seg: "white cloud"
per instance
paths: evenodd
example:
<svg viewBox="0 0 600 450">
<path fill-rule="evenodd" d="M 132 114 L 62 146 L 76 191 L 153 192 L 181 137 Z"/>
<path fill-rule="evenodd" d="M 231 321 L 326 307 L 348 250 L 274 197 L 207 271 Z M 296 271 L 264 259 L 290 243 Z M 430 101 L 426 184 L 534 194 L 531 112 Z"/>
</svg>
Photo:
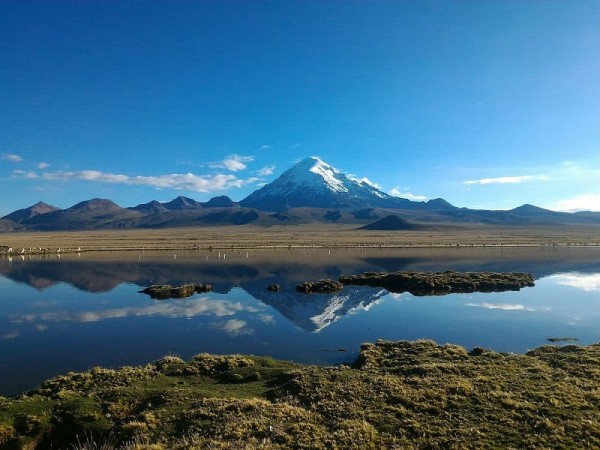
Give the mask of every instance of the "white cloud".
<svg viewBox="0 0 600 450">
<path fill-rule="evenodd" d="M 49 167 L 50 165 L 50 164 L 45 162 L 41 162 L 37 164 L 37 168 L 40 169 L 45 169 Z"/>
<path fill-rule="evenodd" d="M 235 187 L 240 187 L 248 183 L 232 175 L 219 174 L 212 176 L 198 176 L 191 173 L 187 174 L 176 174 L 157 176 L 140 176 L 133 178 L 131 184 L 146 185 L 161 188 L 169 188 L 190 190 L 200 192 L 208 192 L 216 190 L 224 190 Z"/>
<path fill-rule="evenodd" d="M 213 315 L 217 317 L 231 316 L 246 309 L 241 303 L 207 298 L 196 298 L 192 300 L 183 300 L 175 302 L 163 302 L 144 307 L 130 308 L 119 308 L 102 310 L 74 312 L 66 311 L 56 311 L 37 314 L 30 314 L 18 317 L 11 317 L 11 323 L 36 322 L 59 322 L 63 321 L 86 322 L 95 322 L 108 319 L 122 318 L 130 316 L 161 316 L 171 318 L 194 317 L 200 315 Z M 235 323 L 229 325 L 229 329 L 236 329 Z"/>
<path fill-rule="evenodd" d="M 14 332 L 10 332 L 0 336 L 0 340 L 9 340 L 18 338 L 20 335 L 20 333 L 15 331 Z"/>
<path fill-rule="evenodd" d="M 29 172 L 22 170 L 13 170 L 13 175 L 20 177 L 24 177 L 29 179 L 33 179 L 38 177 L 37 173 L 30 171 Z"/>
<path fill-rule="evenodd" d="M 237 319 L 231 319 L 222 324 L 216 324 L 215 326 L 223 330 L 228 334 L 233 336 L 246 335 L 253 334 L 253 330 L 247 327 L 247 323 L 243 320 Z"/>
<path fill-rule="evenodd" d="M 254 156 L 245 156 L 233 154 L 226 159 L 222 161 L 216 163 L 210 164 L 210 167 L 215 168 L 221 168 L 236 172 L 247 168 L 247 163 L 254 160 Z"/>
<path fill-rule="evenodd" d="M 179 190 L 189 190 L 199 192 L 208 192 L 241 187 L 248 184 L 254 183 L 260 179 L 255 177 L 251 177 L 247 179 L 241 179 L 233 175 L 227 174 L 220 174 L 205 176 L 196 175 L 192 173 L 182 174 L 170 174 L 155 176 L 130 176 L 122 174 L 115 174 L 107 173 L 95 170 L 84 170 L 82 171 L 44 173 L 38 176 L 35 172 L 14 171 L 13 174 L 29 178 L 35 178 L 40 177 L 45 180 L 53 181 L 68 180 L 81 180 L 117 184 L 150 186 L 157 188 L 169 188 Z"/>
<path fill-rule="evenodd" d="M 566 273 L 550 277 L 553 279 L 560 285 L 572 287 L 588 292 L 600 292 L 600 273 L 587 274 L 577 273 Z"/>
<path fill-rule="evenodd" d="M 273 315 L 267 314 L 261 314 L 258 316 L 260 321 L 268 325 L 272 325 L 275 324 L 275 319 Z"/>
<path fill-rule="evenodd" d="M 275 166 L 266 166 L 256 172 L 260 176 L 265 176 L 272 175 L 275 168 Z"/>
<path fill-rule="evenodd" d="M 406 189 L 402 189 L 398 186 L 396 187 L 395 187 L 390 191 L 390 195 L 403 198 L 414 201 L 425 201 L 429 199 L 426 196 L 418 195 L 413 194 Z"/>
<path fill-rule="evenodd" d="M 91 181 L 96 181 L 112 183 L 122 183 L 128 181 L 129 177 L 125 175 L 104 173 L 99 171 L 93 170 L 85 170 L 78 173 L 80 179 Z"/>
<path fill-rule="evenodd" d="M 2 159 L 13 162 L 22 162 L 23 160 L 24 159 L 20 156 L 16 154 L 9 154 L 3 153 L 5 154 L 0 155 Z"/>
<path fill-rule="evenodd" d="M 519 304 L 511 304 L 503 303 L 499 304 L 491 303 L 467 303 L 466 306 L 478 307 L 488 309 L 498 309 L 508 311 L 537 311 L 533 308 L 527 307 L 523 305 Z"/>
<path fill-rule="evenodd" d="M 259 152 L 260 151 L 268 150 L 272 148 L 272 146 L 270 145 L 265 144 L 258 148 Z"/>
<path fill-rule="evenodd" d="M 516 184 L 524 182 L 535 181 L 546 181 L 550 179 L 547 175 L 540 175 L 511 176 L 491 178 L 485 178 L 476 180 L 472 180 L 464 181 L 463 184 L 471 185 L 476 184 L 480 185 L 497 184 Z"/>
<path fill-rule="evenodd" d="M 571 212 L 582 211 L 600 211 L 600 194 L 582 194 L 578 196 L 566 199 L 555 201 L 548 206 L 548 209 L 559 211 Z"/>
<path fill-rule="evenodd" d="M 579 176 L 583 175 L 584 176 L 589 175 L 594 176 L 600 174 L 600 170 L 597 166 L 598 162 L 591 162 L 579 163 L 572 161 L 564 161 L 557 171 L 557 174 L 562 175 L 566 174 L 570 176 L 573 175 Z"/>
</svg>

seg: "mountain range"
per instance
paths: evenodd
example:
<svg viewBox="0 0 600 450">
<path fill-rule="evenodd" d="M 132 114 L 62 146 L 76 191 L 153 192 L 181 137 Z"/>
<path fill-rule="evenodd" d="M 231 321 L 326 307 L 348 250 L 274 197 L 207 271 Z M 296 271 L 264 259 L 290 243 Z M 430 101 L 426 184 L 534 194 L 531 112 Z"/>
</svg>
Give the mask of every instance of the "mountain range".
<svg viewBox="0 0 600 450">
<path fill-rule="evenodd" d="M 204 203 L 182 196 L 163 203 L 155 200 L 129 208 L 124 208 L 107 199 L 94 199 L 81 202 L 64 210 L 41 202 L 29 207 L 18 210 L 0 218 L 0 231 L 25 230 L 78 230 L 101 229 L 158 228 L 189 226 L 238 225 L 251 224 L 261 226 L 288 224 L 327 223 L 353 224 L 371 230 L 396 230 L 425 229 L 433 225 L 450 224 L 531 225 L 566 224 L 600 224 L 600 212 L 567 213 L 551 211 L 531 205 L 525 205 L 506 211 L 459 208 L 440 198 L 420 202 L 392 196 L 365 180 L 358 180 L 345 174 L 318 158 L 312 157 L 300 161 L 272 182 L 263 186 L 238 203 L 225 196 L 215 197 Z"/>
</svg>

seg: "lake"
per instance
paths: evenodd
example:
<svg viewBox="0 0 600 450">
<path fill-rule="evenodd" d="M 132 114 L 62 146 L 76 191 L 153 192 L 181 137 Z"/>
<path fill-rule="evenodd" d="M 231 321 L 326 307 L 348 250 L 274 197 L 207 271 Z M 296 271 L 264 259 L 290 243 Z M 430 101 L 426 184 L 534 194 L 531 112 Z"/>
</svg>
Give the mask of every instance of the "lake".
<svg viewBox="0 0 600 450">
<path fill-rule="evenodd" d="M 505 352 L 523 352 L 548 343 L 548 337 L 574 337 L 579 345 L 600 342 L 600 247 L 500 248 L 369 249 L 290 249 L 270 250 L 98 253 L 2 258 L 0 263 L 0 395 L 11 395 L 29 390 L 51 376 L 70 371 L 81 371 L 96 366 L 114 367 L 147 363 L 169 353 L 188 358 L 200 352 L 260 354 L 306 363 L 331 364 L 354 361 L 362 343 L 378 339 L 395 340 L 433 339 L 439 343 L 456 343 L 469 349 L 479 346 Z M 392 294 L 382 289 L 348 286 L 335 295 L 296 293 L 295 287 L 299 282 L 372 271 L 516 271 L 533 273 L 537 285 L 517 292 L 457 294 L 417 297 L 407 294 Z M 215 291 L 183 299 L 153 300 L 137 291 L 152 284 L 182 284 L 193 282 L 211 283 Z M 265 288 L 274 282 L 281 286 L 281 292 L 270 292 Z"/>
</svg>

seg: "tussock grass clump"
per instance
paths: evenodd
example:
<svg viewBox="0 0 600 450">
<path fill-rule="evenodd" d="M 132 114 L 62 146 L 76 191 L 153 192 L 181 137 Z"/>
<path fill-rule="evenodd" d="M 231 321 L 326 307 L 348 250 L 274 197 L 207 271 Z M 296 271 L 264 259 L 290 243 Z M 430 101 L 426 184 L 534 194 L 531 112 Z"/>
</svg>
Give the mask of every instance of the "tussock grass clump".
<svg viewBox="0 0 600 450">
<path fill-rule="evenodd" d="M 202 353 L 195 356 L 192 363 L 192 366 L 197 367 L 200 373 L 210 375 L 221 373 L 234 369 L 253 366 L 254 362 L 251 358 L 240 355 L 213 355 L 205 353 Z"/>
<path fill-rule="evenodd" d="M 198 354 L 190 362 L 170 355 L 144 367 L 125 367 L 118 370 L 95 368 L 83 373 L 70 373 L 45 382 L 41 387 L 21 397 L 0 398 L 0 447 L 7 448 L 234 449 L 432 448 L 600 448 L 600 344 L 583 347 L 568 345 L 563 347 L 543 346 L 524 355 L 504 354 L 477 348 L 470 352 L 459 346 L 423 340 L 364 344 L 354 366 L 325 367 L 305 366 L 264 357 Z"/>
<path fill-rule="evenodd" d="M 0 445 L 2 445 L 13 439 L 17 434 L 17 432 L 13 426 L 8 424 L 0 424 Z"/>
</svg>

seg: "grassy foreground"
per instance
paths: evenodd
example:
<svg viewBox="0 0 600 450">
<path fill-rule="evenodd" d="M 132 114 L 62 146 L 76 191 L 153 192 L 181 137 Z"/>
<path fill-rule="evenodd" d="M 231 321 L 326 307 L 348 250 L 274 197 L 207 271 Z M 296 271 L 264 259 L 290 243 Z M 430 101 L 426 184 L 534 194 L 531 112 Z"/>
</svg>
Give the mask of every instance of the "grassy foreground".
<svg viewBox="0 0 600 450">
<path fill-rule="evenodd" d="M 325 368 L 299 365 L 263 357 L 198 355 L 188 362 L 171 355 L 145 367 L 126 367 L 116 370 L 95 368 L 83 373 L 72 373 L 49 380 L 36 390 L 17 398 L 0 398 L 0 448 L 130 448 L 161 449 L 208 448 L 212 449 L 253 448 L 592 448 L 600 448 L 600 344 L 588 346 L 543 346 L 525 355 L 502 354 L 477 348 L 469 352 L 456 345 L 437 345 L 434 341 L 396 342 L 379 341 L 374 344 L 364 344 L 354 367 Z"/>
</svg>

